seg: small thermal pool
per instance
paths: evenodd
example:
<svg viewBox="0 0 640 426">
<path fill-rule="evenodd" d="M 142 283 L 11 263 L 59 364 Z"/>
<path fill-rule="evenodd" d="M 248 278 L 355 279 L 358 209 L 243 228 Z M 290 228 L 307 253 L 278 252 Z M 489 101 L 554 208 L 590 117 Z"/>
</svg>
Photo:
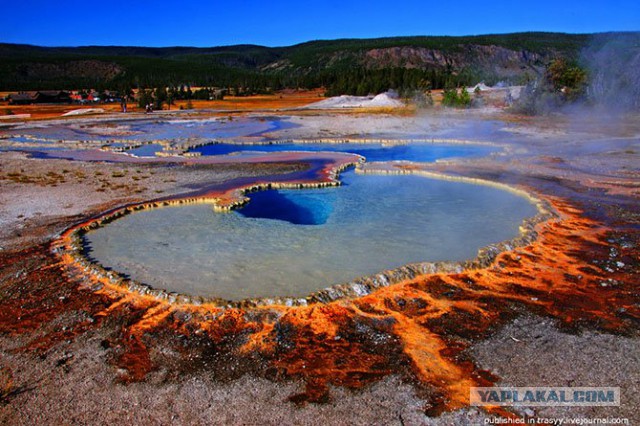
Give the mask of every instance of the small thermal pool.
<svg viewBox="0 0 640 426">
<path fill-rule="evenodd" d="M 469 259 L 475 257 L 478 249 L 486 245 L 515 237 L 522 219 L 536 215 L 536 207 L 525 198 L 497 188 L 407 175 L 358 175 L 350 170 L 342 175 L 343 186 L 337 188 L 266 191 L 251 194 L 251 202 L 243 208 L 229 213 L 217 213 L 207 204 L 160 208 L 131 214 L 87 234 L 85 240 L 91 256 L 104 265 L 154 287 L 186 294 L 237 300 L 278 296 L 301 297 L 329 286 L 414 262 Z"/>
<path fill-rule="evenodd" d="M 220 143 L 202 146 L 194 148 L 191 152 L 199 152 L 203 155 L 225 155 L 233 153 L 254 152 L 310 151 L 343 152 L 358 154 L 364 156 L 368 162 L 404 160 L 419 162 L 432 162 L 440 158 L 463 157 L 473 157 L 484 156 L 492 152 L 496 151 L 497 147 L 474 144 L 439 144 L 419 142 L 412 142 L 403 144 L 384 145 L 380 143 L 284 143 L 262 144 L 242 144 Z"/>
</svg>

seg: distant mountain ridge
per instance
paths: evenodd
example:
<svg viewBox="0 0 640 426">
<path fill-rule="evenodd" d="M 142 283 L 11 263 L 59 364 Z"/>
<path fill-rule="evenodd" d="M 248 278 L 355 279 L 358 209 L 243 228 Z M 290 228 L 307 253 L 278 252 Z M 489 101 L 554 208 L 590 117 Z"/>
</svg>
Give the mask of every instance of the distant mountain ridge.
<svg viewBox="0 0 640 426">
<path fill-rule="evenodd" d="M 333 87 L 337 93 L 373 90 L 378 87 L 407 86 L 428 83 L 433 89 L 448 83 L 458 84 L 483 79 L 488 81 L 507 80 L 514 82 L 540 73 L 554 57 L 576 59 L 592 38 L 592 34 L 576 34 L 529 32 L 523 33 L 455 37 L 443 36 L 426 36 L 312 41 L 286 47 L 268 47 L 253 45 L 239 45 L 204 48 L 192 47 L 165 47 L 161 48 L 122 46 L 45 47 L 0 43 L 0 90 L 16 90 L 147 87 L 162 85 L 179 85 L 250 88 L 257 91 L 287 87 Z"/>
</svg>

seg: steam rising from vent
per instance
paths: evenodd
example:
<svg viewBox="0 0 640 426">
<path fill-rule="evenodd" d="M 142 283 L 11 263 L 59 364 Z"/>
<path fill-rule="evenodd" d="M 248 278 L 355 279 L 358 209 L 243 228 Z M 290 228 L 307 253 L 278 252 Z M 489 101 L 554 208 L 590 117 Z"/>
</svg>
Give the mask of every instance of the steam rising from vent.
<svg viewBox="0 0 640 426">
<path fill-rule="evenodd" d="M 587 94 L 590 100 L 597 105 L 603 106 L 619 112 L 633 110 L 640 110 L 640 33 L 608 33 L 595 36 L 593 42 L 582 53 L 582 63 L 589 69 L 589 85 L 587 89 Z"/>
<path fill-rule="evenodd" d="M 528 84 L 523 90 L 519 100 L 514 103 L 514 111 L 526 114 L 546 114 L 556 112 L 562 112 L 578 117 L 588 115 L 595 109 L 609 117 L 633 111 L 640 111 L 640 32 L 598 34 L 593 36 L 590 44 L 581 51 L 578 67 L 565 58 L 548 64 L 546 74 Z"/>
</svg>

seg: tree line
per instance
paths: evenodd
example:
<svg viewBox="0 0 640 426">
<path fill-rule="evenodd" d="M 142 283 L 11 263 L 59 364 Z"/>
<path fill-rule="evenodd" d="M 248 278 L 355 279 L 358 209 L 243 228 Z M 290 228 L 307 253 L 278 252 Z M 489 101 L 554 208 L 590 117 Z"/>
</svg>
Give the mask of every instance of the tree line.
<svg viewBox="0 0 640 426">
<path fill-rule="evenodd" d="M 16 91 L 93 89 L 101 93 L 105 91 L 127 93 L 133 89 L 142 90 L 152 90 L 158 87 L 194 87 L 227 88 L 229 93 L 248 95 L 269 93 L 288 88 L 310 89 L 325 88 L 329 96 L 342 94 L 359 95 L 375 94 L 392 88 L 398 91 L 426 88 L 439 89 L 449 85 L 469 84 L 478 76 L 467 70 L 455 71 L 449 68 L 409 69 L 400 67 L 366 68 L 354 64 L 337 67 L 298 67 L 281 70 L 268 70 L 228 67 L 220 65 L 164 59 L 125 57 L 99 59 L 117 63 L 123 71 L 111 78 L 89 77 L 90 73 L 79 73 L 75 76 L 50 75 L 46 73 L 34 74 L 29 66 L 46 60 L 35 57 L 25 63 L 22 58 L 9 58 L 0 65 L 0 89 Z M 42 67 L 35 66 L 36 71 Z"/>
</svg>

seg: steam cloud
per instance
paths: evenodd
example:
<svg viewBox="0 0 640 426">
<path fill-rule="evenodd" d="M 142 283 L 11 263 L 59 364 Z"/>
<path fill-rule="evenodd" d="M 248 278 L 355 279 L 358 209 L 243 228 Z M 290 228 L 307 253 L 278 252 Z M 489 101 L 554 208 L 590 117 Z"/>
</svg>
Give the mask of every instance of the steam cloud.
<svg viewBox="0 0 640 426">
<path fill-rule="evenodd" d="M 582 63 L 589 71 L 589 85 L 587 89 L 588 98 L 595 104 L 619 112 L 634 110 L 640 110 L 640 33 L 608 33 L 595 36 L 593 42 L 582 53 Z"/>
</svg>

